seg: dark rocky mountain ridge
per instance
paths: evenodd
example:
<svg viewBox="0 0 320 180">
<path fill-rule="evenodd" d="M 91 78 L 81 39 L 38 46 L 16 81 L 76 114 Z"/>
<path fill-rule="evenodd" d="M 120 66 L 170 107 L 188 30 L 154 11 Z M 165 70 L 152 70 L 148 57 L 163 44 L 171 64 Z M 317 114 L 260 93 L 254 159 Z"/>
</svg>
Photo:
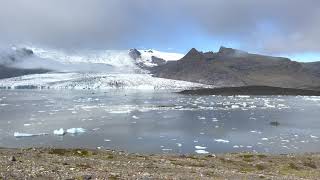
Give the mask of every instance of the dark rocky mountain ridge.
<svg viewBox="0 0 320 180">
<path fill-rule="evenodd" d="M 247 52 L 230 48 L 222 47 L 218 52 L 208 52 L 204 53 L 199 51 L 194 48 L 189 51 L 183 58 L 178 61 L 171 61 L 163 65 L 151 68 L 150 71 L 157 77 L 180 80 L 195 82 L 213 85 L 219 87 L 254 86 L 270 86 L 288 88 L 311 89 L 318 89 L 320 86 L 320 69 L 316 67 L 311 63 L 300 63 L 287 58 L 266 56 L 265 55 L 251 54 Z M 320 63 L 316 62 L 320 66 Z"/>
</svg>

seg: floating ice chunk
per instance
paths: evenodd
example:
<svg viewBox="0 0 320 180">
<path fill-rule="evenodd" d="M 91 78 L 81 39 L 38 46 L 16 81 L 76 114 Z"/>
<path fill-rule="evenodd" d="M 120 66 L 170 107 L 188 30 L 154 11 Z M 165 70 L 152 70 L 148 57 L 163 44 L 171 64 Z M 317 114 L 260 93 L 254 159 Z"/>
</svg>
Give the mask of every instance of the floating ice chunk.
<svg viewBox="0 0 320 180">
<path fill-rule="evenodd" d="M 280 141 L 289 143 L 291 141 L 287 140 L 282 140 Z"/>
<path fill-rule="evenodd" d="M 239 148 L 239 146 L 238 145 L 234 145 L 233 148 Z"/>
<path fill-rule="evenodd" d="M 23 133 L 15 132 L 14 135 L 14 137 L 19 138 L 24 137 L 28 137 L 41 136 L 48 135 L 46 133 L 32 134 L 27 133 Z"/>
<path fill-rule="evenodd" d="M 3 106 L 8 106 L 10 104 L 0 104 L 0 106 L 5 107 Z"/>
<path fill-rule="evenodd" d="M 111 111 L 108 113 L 115 114 L 126 114 L 131 112 L 131 110 L 114 110 L 116 111 Z"/>
<path fill-rule="evenodd" d="M 268 141 L 268 138 L 263 138 L 260 140 L 267 141 Z"/>
<path fill-rule="evenodd" d="M 195 146 L 196 149 L 202 150 L 207 149 L 207 147 L 199 146 Z"/>
<path fill-rule="evenodd" d="M 110 142 L 112 140 L 106 139 L 103 140 L 106 142 Z"/>
<path fill-rule="evenodd" d="M 24 124 L 25 127 L 30 126 L 32 125 L 30 124 Z"/>
<path fill-rule="evenodd" d="M 318 139 L 319 137 L 312 135 L 309 136 L 314 139 Z"/>
<path fill-rule="evenodd" d="M 66 133 L 63 128 L 59 128 L 61 129 L 55 130 L 54 129 L 53 134 L 56 135 L 62 136 L 66 134 Z"/>
<path fill-rule="evenodd" d="M 131 117 L 134 119 L 138 119 L 140 118 L 134 115 Z"/>
<path fill-rule="evenodd" d="M 201 154 L 208 154 L 210 152 L 203 150 L 195 150 L 196 153 Z"/>
<path fill-rule="evenodd" d="M 213 141 L 220 143 L 229 143 L 231 141 L 227 140 L 220 139 L 216 139 Z"/>
<path fill-rule="evenodd" d="M 232 105 L 231 108 L 234 109 L 240 108 L 240 106 L 238 105 Z"/>
<path fill-rule="evenodd" d="M 199 120 L 205 120 L 207 118 L 205 117 L 198 117 Z"/>
<path fill-rule="evenodd" d="M 86 132 L 86 130 L 82 128 L 69 128 L 71 129 L 67 129 L 67 133 L 73 134 L 77 134 Z"/>
<path fill-rule="evenodd" d="M 176 143 L 178 147 L 182 147 L 182 144 L 180 143 Z"/>
</svg>

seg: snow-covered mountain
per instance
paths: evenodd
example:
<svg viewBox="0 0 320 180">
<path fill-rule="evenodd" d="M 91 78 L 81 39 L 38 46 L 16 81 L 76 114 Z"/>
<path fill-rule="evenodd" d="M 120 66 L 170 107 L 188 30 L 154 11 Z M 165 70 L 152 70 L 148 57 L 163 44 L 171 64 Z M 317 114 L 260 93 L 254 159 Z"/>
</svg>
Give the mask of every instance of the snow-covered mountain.
<svg viewBox="0 0 320 180">
<path fill-rule="evenodd" d="M 111 50 L 95 51 L 67 52 L 51 49 L 47 49 L 35 47 L 26 47 L 32 51 L 32 57 L 22 58 L 10 65 L 22 68 L 34 69 L 36 68 L 49 69 L 51 72 L 40 74 L 32 74 L 4 79 L 0 80 L 0 87 L 5 88 L 39 88 L 62 89 L 106 89 L 113 88 L 136 89 L 187 89 L 197 87 L 205 87 L 205 85 L 200 84 L 154 77 L 149 73 L 148 69 L 142 67 L 153 67 L 158 65 L 156 60 L 160 60 L 164 63 L 168 61 L 178 60 L 184 55 L 180 54 L 162 52 L 154 50 L 135 50 L 138 55 L 137 57 L 132 57 L 131 50 Z"/>
</svg>

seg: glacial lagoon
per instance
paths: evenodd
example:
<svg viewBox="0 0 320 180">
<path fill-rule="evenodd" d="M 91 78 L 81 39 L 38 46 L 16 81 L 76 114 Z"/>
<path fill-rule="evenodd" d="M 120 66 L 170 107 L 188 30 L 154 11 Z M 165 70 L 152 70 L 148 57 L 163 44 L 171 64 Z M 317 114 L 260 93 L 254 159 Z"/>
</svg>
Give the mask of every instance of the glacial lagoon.
<svg viewBox="0 0 320 180">
<path fill-rule="evenodd" d="M 105 149 L 121 150 L 136 153 L 170 153 L 174 154 L 197 153 L 256 152 L 280 154 L 287 153 L 319 152 L 320 146 L 320 97 L 288 96 L 197 96 L 183 95 L 168 91 L 157 91 L 111 90 L 101 91 L 79 90 L 0 90 L 0 147 L 14 148 L 21 147 L 49 147 Z M 62 129 L 65 133 L 59 135 L 53 132 Z M 81 128 L 83 132 L 75 132 L 73 128 Z M 23 137 L 28 134 L 32 137 Z"/>
</svg>

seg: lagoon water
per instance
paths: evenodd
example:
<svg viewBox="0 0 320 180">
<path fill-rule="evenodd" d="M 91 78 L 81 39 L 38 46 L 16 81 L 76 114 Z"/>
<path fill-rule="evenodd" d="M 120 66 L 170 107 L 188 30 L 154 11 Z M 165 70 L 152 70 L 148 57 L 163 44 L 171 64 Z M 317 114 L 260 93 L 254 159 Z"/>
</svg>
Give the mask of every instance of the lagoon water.
<svg viewBox="0 0 320 180">
<path fill-rule="evenodd" d="M 56 90 L 1 90 L 0 95 L 0 147 L 47 147 L 88 148 L 111 149 L 142 153 L 217 153 L 247 151 L 251 152 L 282 153 L 289 153 L 318 152 L 320 148 L 320 97 L 282 96 L 232 96 L 228 97 L 218 96 L 192 96 L 163 91 L 138 91 L 118 90 L 96 91 Z M 53 134 L 53 131 L 61 128 L 65 129 L 74 128 L 85 128 L 85 133 L 67 134 L 61 136 Z M 26 137 L 15 137 L 14 132 L 32 134 L 41 134 L 40 136 Z M 272 124 L 272 122 L 279 122 L 277 126 Z"/>
</svg>

